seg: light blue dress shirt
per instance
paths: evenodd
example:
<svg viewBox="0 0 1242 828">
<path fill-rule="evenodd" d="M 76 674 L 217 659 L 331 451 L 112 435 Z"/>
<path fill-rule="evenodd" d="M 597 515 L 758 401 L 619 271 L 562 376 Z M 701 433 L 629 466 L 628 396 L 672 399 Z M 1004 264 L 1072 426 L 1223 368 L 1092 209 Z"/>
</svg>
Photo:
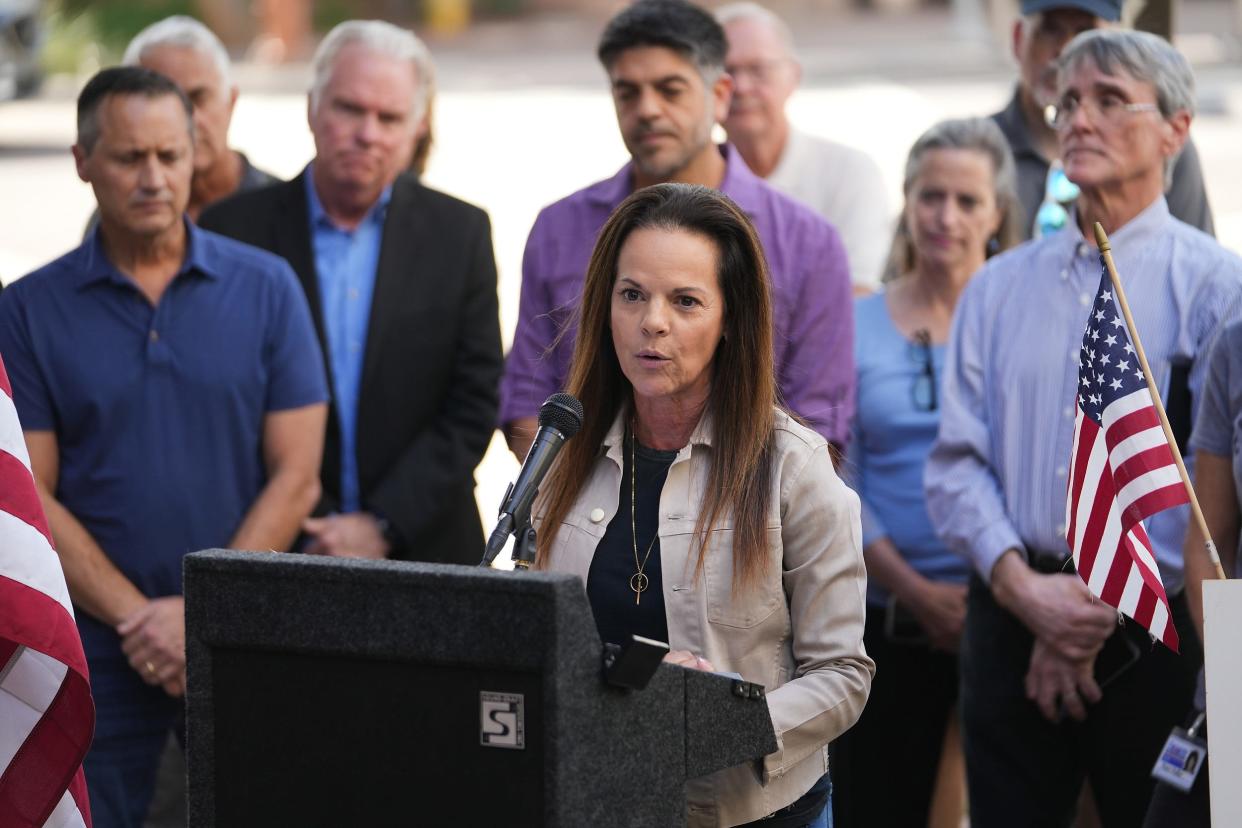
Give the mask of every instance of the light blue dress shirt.
<svg viewBox="0 0 1242 828">
<path fill-rule="evenodd" d="M 1087 318 L 1102 273 L 1098 250 L 1083 239 L 1075 218 L 1065 230 L 1021 246 L 989 261 L 963 292 L 954 321 L 947 358 L 940 430 L 926 469 L 927 508 L 934 527 L 950 548 L 970 560 L 986 582 L 998 558 L 1011 547 L 1032 554 L 1068 557 L 1065 529 L 1067 474 L 1072 446 L 1079 352 Z M 1193 404 L 1197 408 L 1211 342 L 1242 299 L 1242 260 L 1201 232 L 1171 217 L 1163 196 L 1110 237 L 1114 259 L 1160 394 L 1166 397 L 1172 364 L 1187 363 Z M 1181 545 L 1187 518 L 1186 506 L 1156 514 L 1146 523 L 1166 589 L 1176 591 L 1182 583 Z"/>
<path fill-rule="evenodd" d="M 926 409 L 931 399 L 928 388 L 916 388 L 916 383 L 927 383 L 924 364 L 929 354 L 936 382 L 936 400 L 940 399 L 946 347 L 931 344 L 928 355 L 920 345 L 905 338 L 893 324 L 883 292 L 855 301 L 855 349 L 857 372 L 857 406 L 849 446 L 847 474 L 862 502 L 863 547 L 887 536 L 908 564 L 919 574 L 934 581 L 966 583 L 969 567 L 938 538 L 927 515 L 923 485 L 924 467 L 938 429 L 940 408 Z M 868 579 L 868 604 L 883 605 L 889 596 L 886 589 L 873 579 Z"/>
<path fill-rule="evenodd" d="M 333 387 L 333 399 L 340 426 L 341 456 L 341 511 L 354 512 L 361 508 L 357 458 L 357 409 L 369 321 L 386 211 L 391 197 L 391 187 L 387 188 L 356 229 L 351 231 L 338 227 L 326 214 L 314 186 L 313 167 L 308 167 L 305 174 L 312 247 Z"/>
</svg>

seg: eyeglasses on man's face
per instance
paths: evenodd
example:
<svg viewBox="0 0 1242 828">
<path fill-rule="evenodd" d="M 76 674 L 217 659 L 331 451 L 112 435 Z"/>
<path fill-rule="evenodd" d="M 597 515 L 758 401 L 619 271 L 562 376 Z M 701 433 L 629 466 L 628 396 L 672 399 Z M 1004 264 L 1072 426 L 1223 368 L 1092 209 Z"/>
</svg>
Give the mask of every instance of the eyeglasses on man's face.
<svg viewBox="0 0 1242 828">
<path fill-rule="evenodd" d="M 1062 97 L 1060 101 L 1045 108 L 1044 114 L 1046 123 L 1055 130 L 1065 129 L 1080 109 L 1086 112 L 1091 121 L 1098 126 L 1111 127 L 1118 126 L 1131 115 L 1142 112 L 1159 112 L 1158 104 L 1151 102 L 1130 102 L 1120 95 L 1112 93 L 1104 93 L 1097 97 L 1080 97 L 1074 94 L 1068 94 Z"/>
</svg>

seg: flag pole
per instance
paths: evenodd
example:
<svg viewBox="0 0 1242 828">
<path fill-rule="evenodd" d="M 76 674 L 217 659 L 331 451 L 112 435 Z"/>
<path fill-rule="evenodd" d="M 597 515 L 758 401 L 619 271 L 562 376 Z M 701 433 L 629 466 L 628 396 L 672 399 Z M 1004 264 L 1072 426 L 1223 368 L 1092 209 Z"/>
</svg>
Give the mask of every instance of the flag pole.
<svg viewBox="0 0 1242 828">
<path fill-rule="evenodd" d="M 1175 461 L 1195 519 L 1205 540 L 1205 548 L 1214 566 L 1217 577 L 1222 580 L 1227 579 L 1211 536 L 1173 434 L 1127 302 L 1111 253 L 1111 247 L 1107 236 L 1101 224 L 1096 221 L 1094 228 L 1097 243 L 1134 346 L 1155 408 L 1157 412 L 1167 441 Z"/>
</svg>

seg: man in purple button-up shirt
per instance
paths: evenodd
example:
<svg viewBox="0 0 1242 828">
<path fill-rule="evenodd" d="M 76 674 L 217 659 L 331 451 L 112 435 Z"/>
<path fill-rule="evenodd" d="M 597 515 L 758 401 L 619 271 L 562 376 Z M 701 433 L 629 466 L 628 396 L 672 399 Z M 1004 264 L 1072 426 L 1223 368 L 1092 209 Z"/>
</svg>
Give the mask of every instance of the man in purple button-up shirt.
<svg viewBox="0 0 1242 828">
<path fill-rule="evenodd" d="M 840 449 L 844 446 L 854 400 L 852 297 L 846 255 L 837 232 L 814 212 L 773 189 L 752 173 L 731 147 L 712 144 L 711 130 L 727 113 L 733 83 L 722 67 L 726 48 L 723 31 L 709 14 L 683 0 L 641 0 L 612 18 L 601 39 L 598 55 L 609 75 L 619 127 L 632 160 L 610 179 L 591 185 L 540 211 L 525 249 L 519 318 L 501 387 L 500 420 L 515 454 L 523 457 L 532 439 L 539 404 L 564 385 L 574 342 L 573 314 L 597 234 L 614 208 L 637 188 L 670 181 L 700 184 L 721 190 L 735 201 L 755 224 L 769 263 L 774 293 L 777 379 L 785 403 Z"/>
</svg>

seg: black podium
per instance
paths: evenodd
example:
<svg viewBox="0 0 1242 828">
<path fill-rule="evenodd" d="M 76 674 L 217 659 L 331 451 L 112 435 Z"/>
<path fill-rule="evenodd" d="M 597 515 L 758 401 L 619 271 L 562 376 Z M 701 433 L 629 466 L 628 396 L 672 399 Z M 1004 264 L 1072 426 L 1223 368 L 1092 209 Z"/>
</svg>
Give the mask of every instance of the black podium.
<svg viewBox="0 0 1242 828">
<path fill-rule="evenodd" d="M 641 692 L 615 688 L 602 680 L 601 647 L 582 585 L 573 575 L 514 573 L 445 565 L 341 560 L 298 555 L 211 550 L 186 556 L 185 579 L 188 672 L 187 733 L 190 826 L 205 826 L 671 826 L 685 824 L 685 780 L 766 755 L 777 748 L 765 700 L 743 682 L 663 664 Z"/>
</svg>

